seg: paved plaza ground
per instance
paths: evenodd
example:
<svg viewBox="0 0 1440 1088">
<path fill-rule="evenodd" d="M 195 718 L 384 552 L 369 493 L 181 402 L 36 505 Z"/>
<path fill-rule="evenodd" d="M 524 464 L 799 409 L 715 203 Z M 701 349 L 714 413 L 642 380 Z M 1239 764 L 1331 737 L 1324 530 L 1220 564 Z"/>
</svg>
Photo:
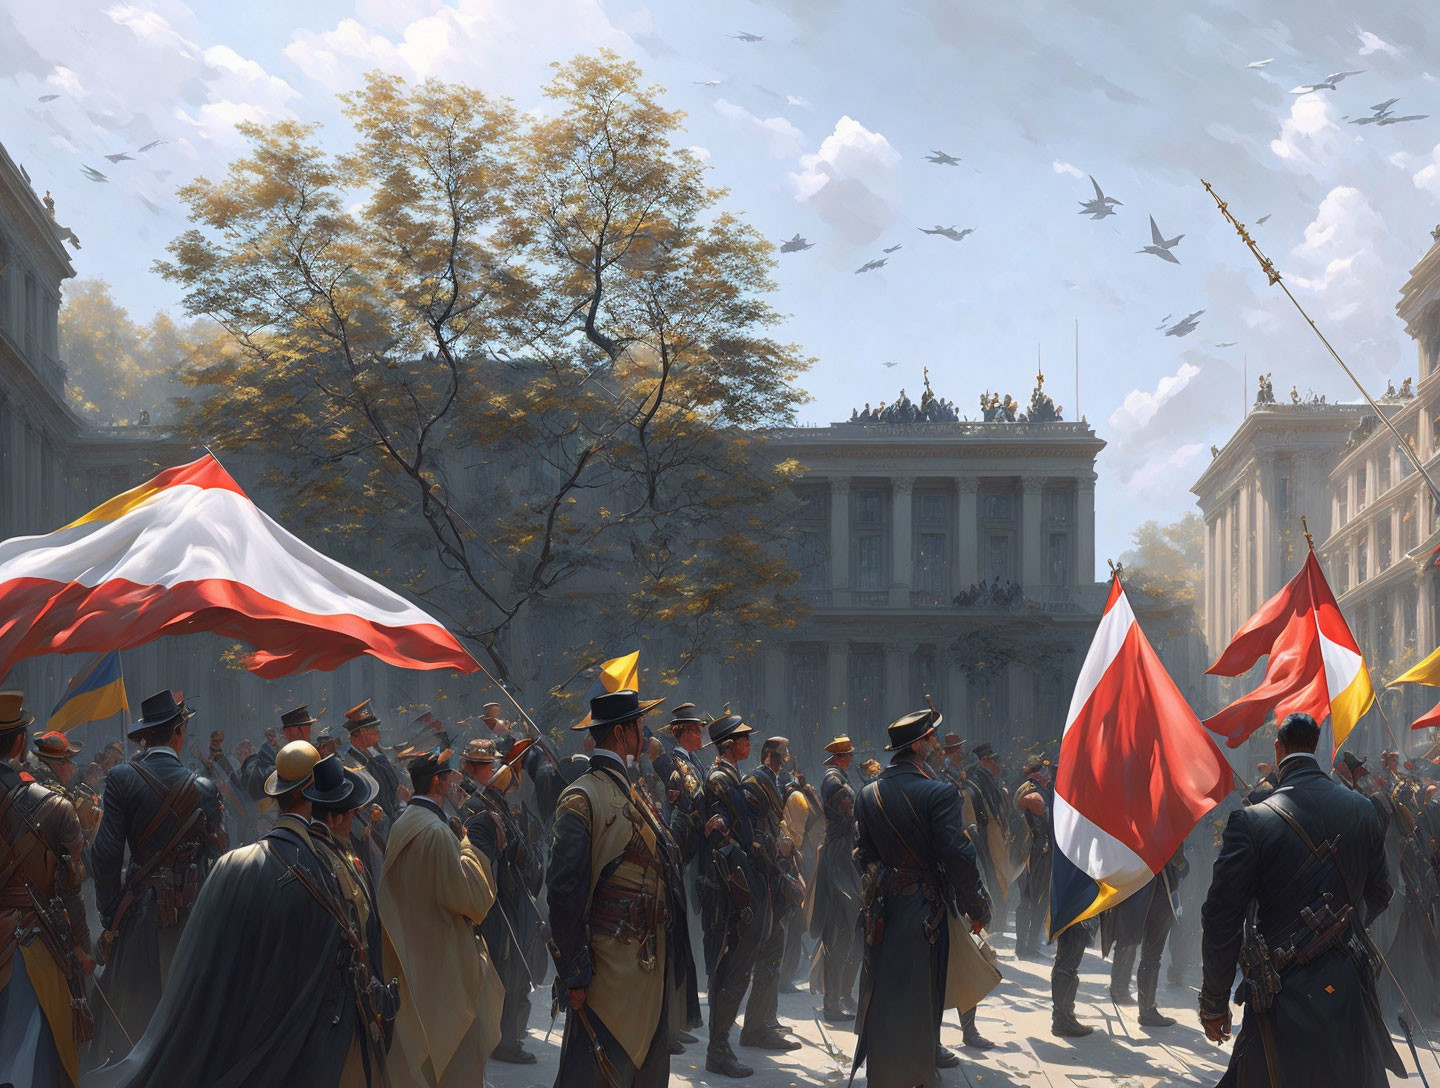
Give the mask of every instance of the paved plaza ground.
<svg viewBox="0 0 1440 1088">
<path fill-rule="evenodd" d="M 1168 1030 L 1139 1027 L 1134 1006 L 1115 1009 L 1108 997 L 1109 964 L 1092 948 L 1086 952 L 1076 1016 L 1097 1028 L 1093 1035 L 1075 1041 L 1050 1035 L 1049 962 L 1015 960 L 1011 938 L 998 937 L 993 942 L 1001 956 L 1002 984 L 979 1006 L 979 1030 L 999 1045 L 991 1051 L 974 1052 L 963 1049 L 956 1012 L 947 1012 L 941 1038 L 961 1059 L 960 1067 L 943 1071 L 943 1083 L 952 1088 L 1171 1088 L 1215 1085 L 1224 1068 L 1229 1052 L 1207 1041 L 1199 1028 L 1195 1008 L 1196 989 L 1160 983 L 1160 1008 L 1180 1021 Z M 825 1030 L 843 1057 L 831 1056 L 814 1017 L 819 998 L 805 993 L 781 995 L 780 1016 L 805 1044 L 800 1050 L 780 1055 L 734 1047 L 741 1060 L 755 1068 L 754 1077 L 736 1082 L 704 1071 L 704 1039 L 671 1060 L 671 1085 L 745 1085 L 755 1088 L 845 1084 L 856 1039 L 852 1031 L 826 1025 Z M 490 1062 L 486 1080 L 496 1088 L 548 1087 L 554 1083 L 563 1015 L 548 1045 L 541 1043 L 549 1023 L 549 991 L 537 995 L 528 1046 L 541 1058 L 537 1065 L 515 1066 Z M 1421 1046 L 1423 1068 L 1431 1083 L 1440 1086 L 1440 1067 Z M 1402 1038 L 1396 1038 L 1414 1085 L 1420 1085 Z M 865 1085 L 863 1069 L 854 1084 Z"/>
</svg>

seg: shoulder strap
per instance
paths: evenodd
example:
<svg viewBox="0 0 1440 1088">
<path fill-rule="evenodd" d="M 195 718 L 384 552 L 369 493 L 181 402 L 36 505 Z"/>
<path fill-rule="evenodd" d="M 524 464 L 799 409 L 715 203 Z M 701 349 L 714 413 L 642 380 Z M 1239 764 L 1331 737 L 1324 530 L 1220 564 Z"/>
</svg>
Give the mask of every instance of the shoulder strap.
<svg viewBox="0 0 1440 1088">
<path fill-rule="evenodd" d="M 32 833 L 22 837 L 18 835 L 9 836 L 9 842 L 2 844 L 9 848 L 5 853 L 0 853 L 0 889 L 4 888 L 36 847 L 43 844 L 38 832 L 22 811 L 17 809 L 21 823 L 29 827 Z M 11 810 L 21 791 L 22 783 L 11 788 L 0 800 L 0 828 L 3 828 L 5 818 Z"/>
<path fill-rule="evenodd" d="M 885 810 L 881 781 L 877 779 L 874 784 L 875 790 L 876 805 L 882 817 L 890 828 L 900 845 L 911 861 L 917 865 L 921 864 L 920 856 L 914 849 L 906 836 L 898 828 Z"/>
<path fill-rule="evenodd" d="M 1300 839 L 1309 851 L 1316 862 L 1322 864 L 1328 859 L 1340 877 L 1350 901 L 1355 902 L 1354 892 L 1349 878 L 1332 851 L 1326 852 L 1318 848 L 1293 814 L 1279 804 L 1279 799 L 1274 792 L 1259 803 L 1257 807 L 1265 807 L 1275 812 Z"/>
<path fill-rule="evenodd" d="M 167 791 L 162 782 L 137 759 L 131 764 L 144 781 L 161 797 L 161 804 L 148 825 L 137 840 L 137 844 L 143 844 L 162 826 L 166 819 L 172 815 L 184 825 L 199 803 L 199 789 L 191 789 L 198 776 L 189 771 Z M 181 841 L 177 838 L 162 853 L 167 853 Z M 187 799 L 190 803 L 182 808 L 181 803 Z"/>
</svg>

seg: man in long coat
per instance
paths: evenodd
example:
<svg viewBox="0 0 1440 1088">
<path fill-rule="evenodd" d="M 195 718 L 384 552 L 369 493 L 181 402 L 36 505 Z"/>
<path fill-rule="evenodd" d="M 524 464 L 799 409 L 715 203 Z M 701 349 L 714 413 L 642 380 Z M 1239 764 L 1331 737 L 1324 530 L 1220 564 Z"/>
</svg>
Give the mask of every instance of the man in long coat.
<svg viewBox="0 0 1440 1088">
<path fill-rule="evenodd" d="M 825 822 L 825 838 L 820 848 L 811 903 L 810 932 L 822 945 L 823 1018 L 832 1023 L 854 1020 L 853 991 L 860 958 L 858 923 L 861 892 L 859 874 L 853 856 L 855 841 L 855 791 L 848 778 L 848 768 L 854 757 L 854 747 L 848 736 L 839 736 L 826 745 L 827 765 L 820 790 Z"/>
<path fill-rule="evenodd" d="M 399 1013 L 388 1067 L 393 1088 L 446 1088 L 483 1083 L 486 1059 L 498 1041 L 504 991 L 483 941 L 474 934 L 495 902 L 495 885 L 488 861 L 475 845 L 455 835 L 442 808 L 459 775 L 449 766 L 453 752 L 447 749 L 413 756 L 407 766 L 414 796 L 390 829 L 378 892 L 386 970 L 399 978 Z"/>
<path fill-rule="evenodd" d="M 1202 1026 L 1212 1042 L 1228 1040 L 1232 1021 L 1229 995 L 1238 964 L 1252 959 L 1241 947 L 1248 944 L 1268 969 L 1248 967 L 1239 993 L 1247 1009 L 1220 1088 L 1270 1088 L 1278 1071 L 1285 1084 L 1382 1088 L 1389 1083 L 1386 1070 L 1405 1076 L 1376 999 L 1377 965 L 1365 925 L 1388 906 L 1391 896 L 1380 820 L 1370 800 L 1332 781 L 1315 759 L 1320 727 L 1307 713 L 1290 714 L 1278 728 L 1274 745 L 1279 785 L 1267 798 L 1230 814 L 1203 911 L 1203 981 L 1198 1003 Z M 1256 908 L 1253 933 L 1247 933 L 1246 917 L 1252 901 Z"/>
<path fill-rule="evenodd" d="M 673 902 L 668 887 L 680 878 L 678 861 L 659 816 L 626 775 L 627 757 L 637 758 L 646 744 L 640 718 L 661 701 L 641 701 L 634 690 L 620 690 L 590 700 L 590 720 L 575 729 L 588 729 L 596 742 L 588 770 L 562 792 L 554 824 L 548 898 L 558 977 L 569 1003 L 555 1088 L 659 1088 L 668 1083 L 670 1055 L 667 1001 L 671 987 L 668 912 Z"/>
<path fill-rule="evenodd" d="M 951 940 L 969 938 L 950 929 L 964 913 L 976 932 L 989 921 L 991 910 L 971 844 L 964 827 L 959 794 L 953 787 L 930 776 L 924 761 L 932 747 L 939 714 L 929 709 L 907 715 L 888 726 L 892 763 L 862 791 L 859 803 L 856 857 L 865 885 L 866 951 L 861 983 L 854 1070 L 866 1063 L 869 1088 L 933 1088 L 940 1083 L 937 1064 L 956 1065 L 959 1060 L 939 1046 L 940 1022 L 947 1003 L 947 980 Z"/>
<path fill-rule="evenodd" d="M 355 1035 L 356 974 L 342 950 L 343 930 L 321 900 L 336 896 L 332 872 L 312 836 L 312 802 L 302 793 L 313 781 L 319 753 L 306 741 L 293 741 L 280 748 L 263 790 L 278 803 L 276 820 L 261 841 L 225 853 L 207 879 L 180 940 L 168 986 L 143 1036 L 121 1062 L 86 1074 L 81 1088 L 247 1088 L 254 1086 L 338 1088 Z"/>
</svg>

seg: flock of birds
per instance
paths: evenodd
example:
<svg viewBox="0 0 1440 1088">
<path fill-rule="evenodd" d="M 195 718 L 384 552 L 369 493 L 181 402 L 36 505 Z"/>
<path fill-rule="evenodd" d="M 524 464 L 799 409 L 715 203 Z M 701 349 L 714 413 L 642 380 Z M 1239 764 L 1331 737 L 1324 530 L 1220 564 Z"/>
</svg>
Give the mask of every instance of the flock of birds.
<svg viewBox="0 0 1440 1088">
<path fill-rule="evenodd" d="M 97 183 L 108 183 L 110 179 L 105 173 L 87 164 L 82 163 L 80 169 L 82 174 L 87 180 Z M 115 152 L 102 157 L 114 166 L 127 161 L 136 161 L 135 156 L 126 151 Z M 134 150 L 136 154 L 144 154 L 169 142 L 164 139 L 154 139 Z M 38 97 L 38 101 L 43 104 L 55 101 L 63 96 L 56 93 L 48 93 Z M 147 200 L 147 205 L 153 207 Z"/>
</svg>

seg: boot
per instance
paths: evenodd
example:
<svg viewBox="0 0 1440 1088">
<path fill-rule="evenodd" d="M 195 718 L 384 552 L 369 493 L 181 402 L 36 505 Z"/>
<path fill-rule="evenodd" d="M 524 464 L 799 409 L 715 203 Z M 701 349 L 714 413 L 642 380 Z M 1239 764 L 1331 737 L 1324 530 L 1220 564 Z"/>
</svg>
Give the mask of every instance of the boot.
<svg viewBox="0 0 1440 1088">
<path fill-rule="evenodd" d="M 1052 1035 L 1077 1038 L 1090 1034 L 1094 1029 L 1079 1022 L 1074 1016 L 1074 1006 L 1079 987 L 1079 977 L 1077 972 L 1057 968 L 1052 973 Z"/>
<path fill-rule="evenodd" d="M 712 1049 L 707 1052 L 706 1063 L 706 1071 L 720 1075 L 737 1079 L 747 1078 L 753 1075 L 753 1069 L 741 1063 L 727 1044 L 723 1049 Z"/>
<path fill-rule="evenodd" d="M 1156 1004 L 1156 990 L 1158 985 L 1159 965 L 1158 959 L 1151 961 L 1142 960 L 1137 981 L 1137 990 L 1140 1008 L 1139 1022 L 1142 1026 L 1153 1027 L 1169 1027 L 1176 1023 L 1175 1019 L 1160 1013 Z"/>
<path fill-rule="evenodd" d="M 833 1007 L 827 1004 L 822 1013 L 822 1018 L 829 1023 L 844 1023 L 854 1021 L 855 1015 L 846 1011 L 843 1007 Z"/>
<path fill-rule="evenodd" d="M 1148 1027 L 1169 1027 L 1177 1024 L 1176 1020 L 1162 1013 L 1157 1008 L 1152 1007 L 1142 1007 L 1138 1017 L 1140 1025 Z"/>
<path fill-rule="evenodd" d="M 1111 1000 L 1120 1005 L 1132 1005 L 1136 1002 L 1130 991 L 1130 983 L 1135 974 L 1135 965 L 1138 949 L 1137 945 L 1117 946 L 1113 949 L 1113 956 L 1110 986 Z"/>
<path fill-rule="evenodd" d="M 976 1010 L 972 1009 L 967 1012 L 961 1014 L 960 1019 L 963 1035 L 963 1045 L 968 1048 L 981 1050 L 994 1048 L 996 1044 L 979 1033 L 976 1027 Z"/>
<path fill-rule="evenodd" d="M 524 1049 L 522 1043 L 512 1040 L 501 1042 L 492 1053 L 491 1057 L 498 1061 L 511 1064 L 533 1064 L 537 1062 L 537 1057 L 532 1053 Z"/>
<path fill-rule="evenodd" d="M 696 1036 L 687 1031 L 680 1031 L 675 1034 L 675 1038 L 682 1044 L 691 1044 L 699 1041 Z"/>
<path fill-rule="evenodd" d="M 785 1052 L 799 1049 L 803 1044 L 798 1040 L 786 1037 L 768 1025 L 762 1025 L 756 1030 L 741 1029 L 739 1041 L 742 1046 L 773 1051 Z"/>
<path fill-rule="evenodd" d="M 953 1068 L 960 1064 L 960 1059 L 951 1051 L 942 1045 L 936 1044 L 935 1063 L 937 1069 Z"/>
<path fill-rule="evenodd" d="M 1057 1012 L 1052 1017 L 1052 1034 L 1056 1036 L 1077 1038 L 1086 1036 L 1095 1030 L 1092 1026 L 1082 1024 L 1071 1014 L 1061 1014 Z"/>
</svg>

